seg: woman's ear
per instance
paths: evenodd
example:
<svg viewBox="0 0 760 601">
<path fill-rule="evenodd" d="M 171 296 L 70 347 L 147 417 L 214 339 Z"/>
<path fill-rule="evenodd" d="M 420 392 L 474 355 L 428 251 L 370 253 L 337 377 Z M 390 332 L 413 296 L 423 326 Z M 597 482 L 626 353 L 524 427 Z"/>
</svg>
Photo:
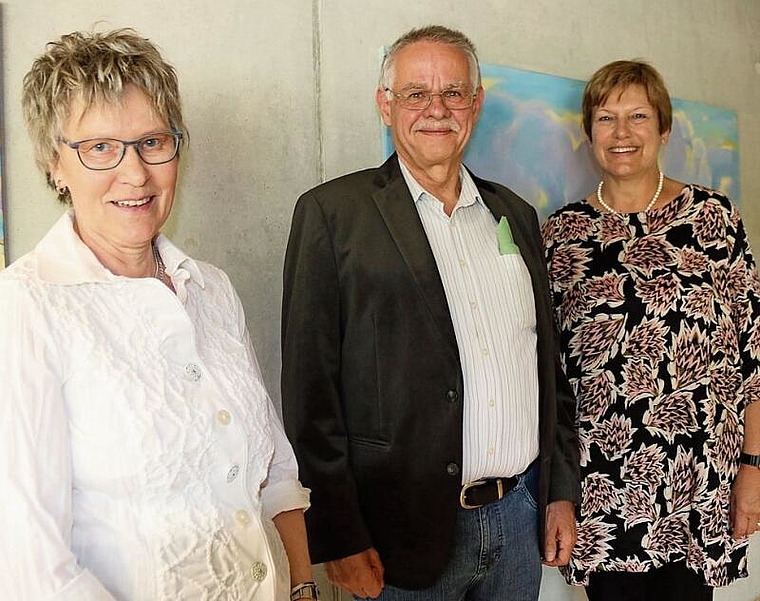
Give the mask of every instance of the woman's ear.
<svg viewBox="0 0 760 601">
<path fill-rule="evenodd" d="M 60 173 L 59 160 L 57 157 L 55 161 L 51 162 L 48 167 L 48 180 L 51 186 L 57 189 L 61 187 L 60 183 L 61 179 Z"/>
</svg>

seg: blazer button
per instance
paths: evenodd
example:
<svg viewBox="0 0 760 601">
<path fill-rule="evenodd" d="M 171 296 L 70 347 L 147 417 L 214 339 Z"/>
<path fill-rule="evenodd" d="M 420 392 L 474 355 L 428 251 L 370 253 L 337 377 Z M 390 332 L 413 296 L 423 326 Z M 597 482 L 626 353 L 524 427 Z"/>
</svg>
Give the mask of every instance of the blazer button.
<svg viewBox="0 0 760 601">
<path fill-rule="evenodd" d="M 458 399 L 458 394 L 455 390 L 451 389 L 446 393 L 447 399 L 450 403 L 455 403 Z"/>
<path fill-rule="evenodd" d="M 459 466 L 455 463 L 449 463 L 446 468 L 448 474 L 452 476 L 455 476 L 459 474 L 460 470 Z"/>
</svg>

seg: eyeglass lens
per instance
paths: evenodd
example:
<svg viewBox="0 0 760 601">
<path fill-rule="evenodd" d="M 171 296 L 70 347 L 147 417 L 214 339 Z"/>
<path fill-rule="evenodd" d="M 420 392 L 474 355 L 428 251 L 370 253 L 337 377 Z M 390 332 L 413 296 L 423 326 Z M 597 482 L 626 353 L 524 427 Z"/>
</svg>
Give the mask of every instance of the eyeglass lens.
<svg viewBox="0 0 760 601">
<path fill-rule="evenodd" d="M 462 109 L 471 107 L 474 99 L 472 93 L 468 90 L 453 89 L 449 90 L 445 90 L 439 93 L 433 93 L 428 91 L 414 90 L 394 94 L 405 107 L 416 109 L 425 109 L 431 104 L 434 97 L 439 96 L 444 106 L 450 109 Z"/>
<path fill-rule="evenodd" d="M 101 170 L 115 167 L 120 163 L 126 151 L 126 146 L 134 146 L 140 157 L 145 163 L 154 165 L 169 162 L 176 156 L 179 144 L 179 135 L 169 132 L 161 132 L 148 135 L 135 141 L 127 142 L 119 140 L 105 138 L 88 140 L 78 143 L 77 150 L 80 159 L 85 166 L 92 169 Z"/>
</svg>

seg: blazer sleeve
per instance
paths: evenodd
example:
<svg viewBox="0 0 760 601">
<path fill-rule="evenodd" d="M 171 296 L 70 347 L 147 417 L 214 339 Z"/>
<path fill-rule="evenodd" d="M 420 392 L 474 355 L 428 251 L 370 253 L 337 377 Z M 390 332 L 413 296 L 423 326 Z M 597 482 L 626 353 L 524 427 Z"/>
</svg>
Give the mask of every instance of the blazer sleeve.
<svg viewBox="0 0 760 601">
<path fill-rule="evenodd" d="M 556 409 L 556 437 L 553 456 L 549 493 L 549 502 L 561 500 L 569 500 L 578 505 L 580 504 L 580 463 L 577 433 L 575 424 L 576 414 L 576 401 L 568 380 L 561 365 L 559 353 L 555 351 Z M 559 348 L 558 337 L 555 332 L 555 348 Z"/>
<path fill-rule="evenodd" d="M 553 217 L 550 217 L 541 229 L 541 241 L 545 251 L 547 272 L 546 279 L 548 288 L 546 296 L 552 327 L 556 398 L 556 435 L 554 451 L 552 458 L 552 474 L 549 492 L 549 501 L 570 500 L 580 506 L 580 461 L 576 422 L 576 401 L 574 393 L 565 372 L 561 359 L 561 342 L 558 328 L 557 315 L 561 296 L 557 292 L 549 276 L 553 254 L 553 237 L 551 233 L 555 226 Z"/>
<path fill-rule="evenodd" d="M 551 473 L 548 492 L 548 502 L 567 500 L 580 505 L 580 464 L 576 420 L 576 399 L 561 362 L 559 335 L 553 305 L 543 242 L 536 212 L 532 210 L 532 230 L 539 254 L 537 259 L 541 266 L 541 305 L 544 309 L 544 318 L 549 326 L 543 329 L 549 339 L 547 347 L 549 355 L 545 365 L 553 370 L 554 396 L 554 415 L 549 416 L 555 420 L 553 451 L 551 457 Z"/>
<path fill-rule="evenodd" d="M 359 508 L 356 486 L 351 470 L 347 436 L 342 408 L 341 383 L 341 355 L 342 339 L 340 277 L 328 220 L 315 193 L 311 191 L 300 197 L 294 212 L 284 265 L 282 321 L 282 367 L 281 384 L 284 424 L 296 455 L 303 484 L 312 490 L 310 510 L 306 514 L 307 530 L 312 560 L 317 563 L 345 557 L 370 548 L 373 544 Z"/>
</svg>

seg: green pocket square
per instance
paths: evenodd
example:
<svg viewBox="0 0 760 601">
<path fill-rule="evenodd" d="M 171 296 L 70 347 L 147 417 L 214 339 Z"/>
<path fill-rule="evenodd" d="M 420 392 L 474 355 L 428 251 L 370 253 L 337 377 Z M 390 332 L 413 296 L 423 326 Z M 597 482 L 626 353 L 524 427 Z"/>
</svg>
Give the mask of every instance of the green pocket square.
<svg viewBox="0 0 760 601">
<path fill-rule="evenodd" d="M 501 255 L 515 254 L 519 254 L 519 249 L 515 243 L 514 243 L 510 227 L 506 217 L 502 216 L 497 226 L 497 236 L 499 251 Z"/>
</svg>

